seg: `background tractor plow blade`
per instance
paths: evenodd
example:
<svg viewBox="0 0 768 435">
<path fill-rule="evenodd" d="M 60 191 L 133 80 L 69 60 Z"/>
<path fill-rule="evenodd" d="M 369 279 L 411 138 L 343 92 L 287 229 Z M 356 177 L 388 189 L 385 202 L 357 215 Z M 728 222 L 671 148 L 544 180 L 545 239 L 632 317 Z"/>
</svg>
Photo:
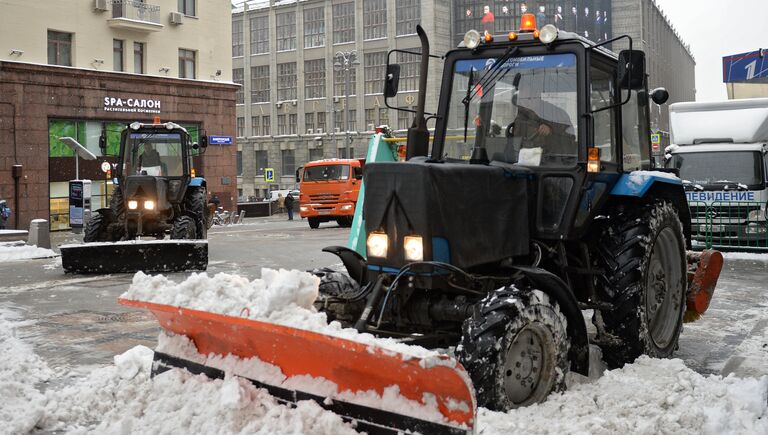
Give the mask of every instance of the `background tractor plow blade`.
<svg viewBox="0 0 768 435">
<path fill-rule="evenodd" d="M 715 250 L 705 250 L 700 253 L 694 252 L 688 252 L 688 284 L 687 305 L 684 320 L 690 322 L 697 320 L 708 308 L 714 293 L 722 268 L 724 261 L 722 253 Z"/>
<path fill-rule="evenodd" d="M 62 264 L 65 272 L 74 273 L 99 273 L 97 274 L 148 272 L 174 272 L 188 270 L 206 270 L 208 261 L 208 240 L 157 240 L 155 241 L 132 241 L 77 244 L 61 246 Z"/>
<path fill-rule="evenodd" d="M 223 376 L 223 369 L 206 363 L 206 355 L 233 355 L 243 359 L 255 358 L 279 368 L 287 380 L 278 382 L 272 377 L 256 379 L 243 373 L 232 372 L 270 391 L 272 395 L 283 401 L 314 400 L 321 406 L 346 418 L 357 422 L 360 429 L 375 433 L 414 431 L 425 433 L 472 433 L 475 422 L 476 407 L 473 390 L 468 376 L 461 365 L 447 356 L 415 357 L 346 339 L 290 327 L 243 318 L 134 300 L 118 299 L 121 304 L 149 309 L 154 314 L 163 329 L 175 334 L 187 336 L 197 347 L 196 356 L 173 355 L 161 348 L 155 355 L 159 372 L 171 367 L 183 367 L 194 373 L 203 373 L 214 378 Z M 425 396 L 434 398 L 433 414 L 414 412 L 390 404 L 386 401 L 370 402 L 371 392 L 384 397 L 384 390 L 394 385 L 399 386 L 399 396 L 426 406 Z M 319 378 L 335 383 L 339 394 L 327 401 L 325 393 L 288 387 L 292 379 L 304 376 Z"/>
</svg>

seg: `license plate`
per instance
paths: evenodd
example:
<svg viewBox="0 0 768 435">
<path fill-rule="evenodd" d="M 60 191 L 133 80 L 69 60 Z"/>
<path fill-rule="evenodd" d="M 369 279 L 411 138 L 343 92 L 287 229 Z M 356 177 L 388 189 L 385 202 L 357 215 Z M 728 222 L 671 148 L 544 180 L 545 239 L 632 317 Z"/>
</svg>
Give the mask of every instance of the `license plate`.
<svg viewBox="0 0 768 435">
<path fill-rule="evenodd" d="M 321 215 L 330 215 L 331 213 L 331 211 L 329 210 L 320 210 L 317 212 Z"/>
<path fill-rule="evenodd" d="M 700 225 L 699 228 L 699 232 L 702 233 L 720 233 L 725 232 L 725 226 L 721 225 Z"/>
</svg>

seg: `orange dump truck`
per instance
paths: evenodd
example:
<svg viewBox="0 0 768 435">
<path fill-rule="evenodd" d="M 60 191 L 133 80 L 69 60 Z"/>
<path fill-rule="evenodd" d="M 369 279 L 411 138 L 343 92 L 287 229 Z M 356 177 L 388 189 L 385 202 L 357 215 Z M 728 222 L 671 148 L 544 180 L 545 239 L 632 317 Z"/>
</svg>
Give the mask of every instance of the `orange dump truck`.
<svg viewBox="0 0 768 435">
<path fill-rule="evenodd" d="M 300 186 L 300 217 L 307 218 L 310 228 L 318 228 L 320 223 L 335 220 L 341 227 L 349 227 L 352 223 L 363 174 L 364 159 L 327 159 L 308 163 L 298 171 Z"/>
</svg>

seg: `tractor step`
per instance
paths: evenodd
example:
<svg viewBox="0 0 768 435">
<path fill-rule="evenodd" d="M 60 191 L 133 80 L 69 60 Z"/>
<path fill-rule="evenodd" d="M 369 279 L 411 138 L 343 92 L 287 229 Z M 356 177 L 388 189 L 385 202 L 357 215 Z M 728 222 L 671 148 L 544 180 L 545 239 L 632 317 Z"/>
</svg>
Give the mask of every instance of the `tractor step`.
<svg viewBox="0 0 768 435">
<path fill-rule="evenodd" d="M 424 433 L 472 433 L 476 420 L 476 405 L 473 389 L 467 373 L 457 361 L 449 357 L 431 353 L 427 356 L 411 355 L 375 345 L 277 324 L 179 307 L 135 300 L 119 299 L 119 304 L 148 309 L 171 336 L 185 336 L 195 345 L 184 348 L 173 344 L 167 346 L 161 341 L 155 353 L 157 373 L 173 368 L 181 368 L 213 378 L 222 378 L 225 372 L 247 379 L 258 387 L 267 389 L 273 396 L 284 403 L 295 403 L 301 400 L 313 400 L 323 407 L 357 424 L 356 428 L 371 433 L 417 432 Z M 230 355 L 238 358 L 238 364 L 222 363 L 222 358 Z M 386 394 L 397 388 L 396 398 Z M 281 375 L 274 375 L 277 368 Z"/>
<path fill-rule="evenodd" d="M 149 272 L 176 272 L 188 270 L 206 270 L 208 262 L 208 240 L 133 240 L 117 242 L 101 242 L 64 245 L 60 246 L 63 270 L 68 273 L 95 274 Z"/>
</svg>

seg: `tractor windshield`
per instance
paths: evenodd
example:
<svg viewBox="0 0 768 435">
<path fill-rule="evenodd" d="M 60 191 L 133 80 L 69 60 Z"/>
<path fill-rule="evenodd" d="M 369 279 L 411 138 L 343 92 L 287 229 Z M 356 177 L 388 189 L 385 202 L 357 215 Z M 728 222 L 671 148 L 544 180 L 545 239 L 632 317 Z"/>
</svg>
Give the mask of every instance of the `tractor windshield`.
<svg viewBox="0 0 768 435">
<path fill-rule="evenodd" d="M 182 138 L 180 133 L 130 133 L 125 149 L 124 162 L 124 175 L 143 175 L 173 177 L 179 177 L 184 175 L 183 164 Z"/>
<path fill-rule="evenodd" d="M 578 156 L 577 133 L 577 63 L 575 54 L 563 53 L 531 56 L 512 57 L 500 66 L 495 66 L 497 58 L 459 60 L 454 65 L 452 92 L 447 115 L 447 129 L 442 158 L 448 161 L 469 161 L 473 147 L 485 147 L 490 160 L 532 166 L 571 166 L 576 164 Z"/>
</svg>

